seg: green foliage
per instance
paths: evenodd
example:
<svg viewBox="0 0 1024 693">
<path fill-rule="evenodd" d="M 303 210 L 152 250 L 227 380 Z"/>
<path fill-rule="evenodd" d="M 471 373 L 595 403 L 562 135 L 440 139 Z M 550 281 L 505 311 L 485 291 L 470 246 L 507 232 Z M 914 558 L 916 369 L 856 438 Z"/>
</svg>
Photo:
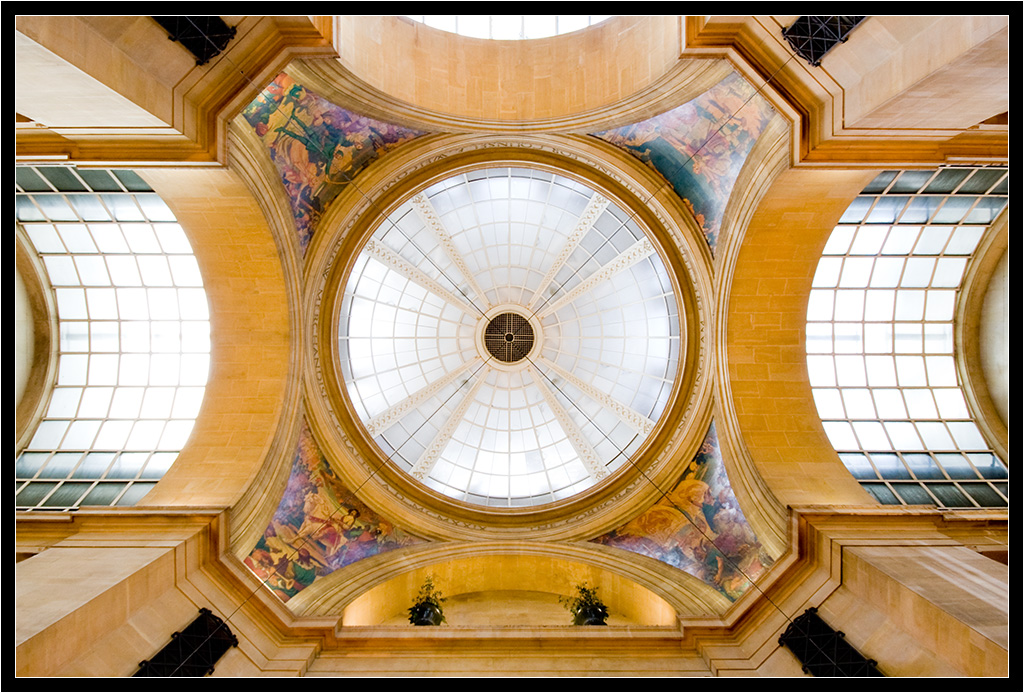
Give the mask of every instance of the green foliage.
<svg viewBox="0 0 1024 693">
<path fill-rule="evenodd" d="M 589 588 L 588 583 L 584 582 L 579 584 L 575 585 L 575 595 L 571 596 L 563 596 L 559 597 L 559 603 L 569 611 L 575 617 L 579 616 L 583 611 L 592 610 L 599 612 L 602 617 L 607 618 L 608 614 L 606 606 L 597 594 L 598 587 Z"/>
<path fill-rule="evenodd" d="M 426 578 L 422 586 L 421 586 L 414 605 L 408 609 L 410 622 L 414 624 L 416 620 L 423 612 L 425 607 L 431 607 L 435 609 L 440 616 L 440 623 L 446 623 L 446 618 L 443 613 L 442 604 L 447 600 L 436 586 L 432 575 Z"/>
</svg>

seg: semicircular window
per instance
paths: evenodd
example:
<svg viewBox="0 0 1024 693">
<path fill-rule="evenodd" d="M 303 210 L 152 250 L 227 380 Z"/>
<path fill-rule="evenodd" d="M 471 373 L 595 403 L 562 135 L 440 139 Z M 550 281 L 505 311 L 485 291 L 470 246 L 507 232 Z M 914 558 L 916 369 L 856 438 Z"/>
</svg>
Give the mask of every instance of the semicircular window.
<svg viewBox="0 0 1024 693">
<path fill-rule="evenodd" d="M 525 40 L 542 38 L 565 34 L 581 30 L 610 18 L 612 15 L 592 16 L 566 15 L 515 15 L 511 16 L 473 15 L 407 15 L 408 18 L 435 28 L 468 37 L 498 40 Z"/>
<path fill-rule="evenodd" d="M 208 304 L 199 268 L 186 235 L 165 203 L 134 172 L 27 166 L 17 168 L 17 220 L 38 253 L 54 294 L 59 330 L 57 377 L 45 414 L 16 462 L 17 510 L 70 510 L 82 506 L 122 506 L 135 504 L 163 476 L 189 438 L 203 398 L 209 370 L 210 332 Z"/>
<path fill-rule="evenodd" d="M 880 503 L 950 507 L 1007 506 L 1008 471 L 982 437 L 966 404 L 954 359 L 954 313 L 957 294 L 969 261 L 986 229 L 1007 204 L 1007 168 L 949 168 L 927 171 L 888 171 L 879 175 L 850 206 L 830 236 L 816 270 L 808 307 L 806 334 L 807 365 L 815 403 L 829 439 L 852 474 Z"/>
<path fill-rule="evenodd" d="M 396 466 L 438 492 L 463 502 L 494 507 L 525 507 L 558 501 L 583 491 L 624 466 L 643 443 L 664 411 L 676 378 L 680 355 L 678 305 L 668 272 L 650 240 L 627 212 L 586 186 L 547 171 L 491 167 L 462 174 L 436 184 L 404 203 L 380 225 L 357 259 L 341 300 L 340 357 L 345 386 L 359 417 L 385 456 Z"/>
</svg>

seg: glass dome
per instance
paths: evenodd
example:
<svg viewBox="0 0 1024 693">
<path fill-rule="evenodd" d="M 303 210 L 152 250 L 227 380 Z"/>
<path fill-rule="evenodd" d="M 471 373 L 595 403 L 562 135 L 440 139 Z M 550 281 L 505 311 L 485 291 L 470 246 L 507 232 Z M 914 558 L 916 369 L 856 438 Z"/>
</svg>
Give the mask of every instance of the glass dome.
<svg viewBox="0 0 1024 693">
<path fill-rule="evenodd" d="M 342 297 L 339 348 L 344 383 L 359 418 L 388 461 L 434 490 L 459 501 L 493 507 L 527 507 L 558 501 L 584 491 L 624 466 L 651 433 L 668 402 L 680 362 L 679 314 L 669 274 L 650 240 L 627 212 L 589 187 L 553 173 L 530 169 L 488 168 L 453 176 L 412 197 L 382 222 L 356 260 Z"/>
</svg>

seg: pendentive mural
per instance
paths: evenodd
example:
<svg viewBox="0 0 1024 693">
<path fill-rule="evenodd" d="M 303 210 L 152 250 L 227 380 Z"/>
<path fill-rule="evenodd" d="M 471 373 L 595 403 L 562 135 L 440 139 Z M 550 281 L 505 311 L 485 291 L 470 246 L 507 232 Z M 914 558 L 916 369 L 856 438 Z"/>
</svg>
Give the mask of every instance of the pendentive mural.
<svg viewBox="0 0 1024 693">
<path fill-rule="evenodd" d="M 368 164 L 401 144 L 425 133 L 359 115 L 329 102 L 301 85 L 285 73 L 280 73 L 266 89 L 244 109 L 242 115 L 266 146 L 279 172 L 289 198 L 301 247 L 305 250 L 327 206 Z"/>
<path fill-rule="evenodd" d="M 734 72 L 708 91 L 686 104 L 640 123 L 592 134 L 597 137 L 626 150 L 659 172 L 692 211 L 714 253 L 721 228 L 723 214 L 738 175 L 752 148 L 776 111 L 740 74 Z"/>
<path fill-rule="evenodd" d="M 699 578 L 733 600 L 741 596 L 774 561 L 761 545 L 741 510 L 729 483 L 713 422 L 701 447 L 672 489 L 650 509 L 621 527 L 597 538 L 593 542 L 654 558 Z"/>
<path fill-rule="evenodd" d="M 323 456 L 308 426 L 303 423 L 292 468 L 284 494 L 263 536 L 243 562 L 284 602 L 320 578 L 364 558 L 425 541 L 394 527 L 355 497 L 341 482 Z"/>
</svg>

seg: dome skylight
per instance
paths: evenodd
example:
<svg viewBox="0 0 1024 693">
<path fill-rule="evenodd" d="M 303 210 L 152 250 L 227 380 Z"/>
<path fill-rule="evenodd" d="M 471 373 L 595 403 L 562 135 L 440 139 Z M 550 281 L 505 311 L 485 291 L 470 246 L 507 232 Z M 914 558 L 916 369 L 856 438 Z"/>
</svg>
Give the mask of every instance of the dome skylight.
<svg viewBox="0 0 1024 693">
<path fill-rule="evenodd" d="M 403 204 L 379 226 L 357 259 L 342 297 L 339 351 L 345 386 L 361 421 L 390 462 L 434 490 L 459 501 L 494 507 L 525 507 L 559 501 L 587 489 L 624 466 L 650 434 L 668 402 L 680 361 L 679 315 L 668 272 L 644 231 L 617 205 L 579 182 L 539 170 L 489 168 L 461 174 L 436 184 Z"/>
</svg>

